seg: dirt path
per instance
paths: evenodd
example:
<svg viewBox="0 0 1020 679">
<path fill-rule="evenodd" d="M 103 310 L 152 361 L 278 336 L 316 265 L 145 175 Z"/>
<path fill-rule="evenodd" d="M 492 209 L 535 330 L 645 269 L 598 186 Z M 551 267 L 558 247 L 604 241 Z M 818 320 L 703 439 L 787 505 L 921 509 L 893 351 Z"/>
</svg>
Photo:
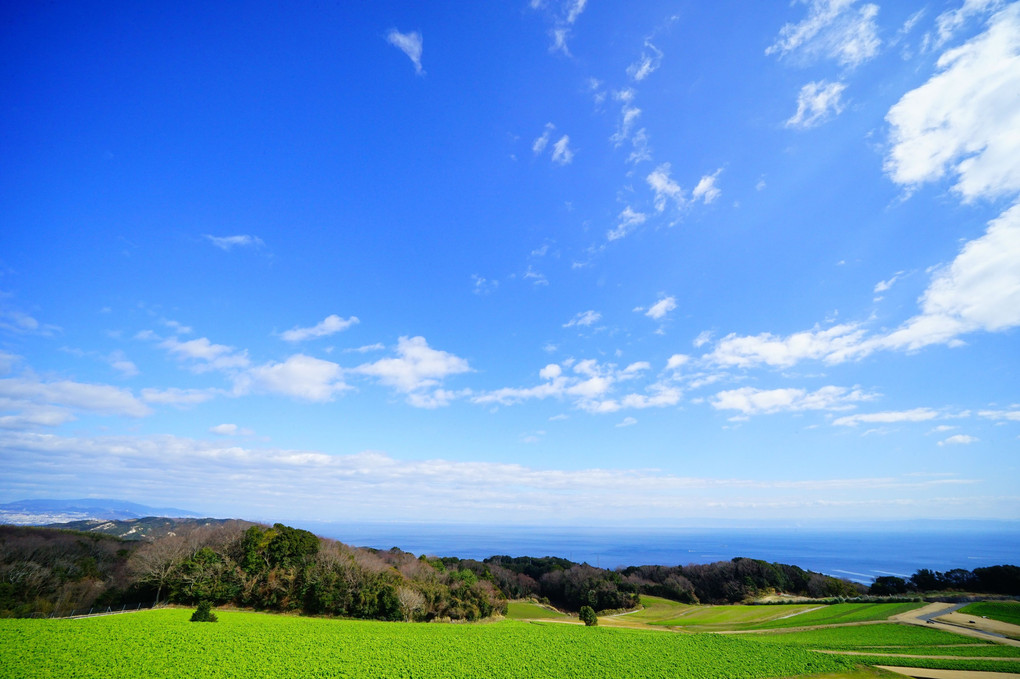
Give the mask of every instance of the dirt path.
<svg viewBox="0 0 1020 679">
<path fill-rule="evenodd" d="M 1020 679 L 1020 674 L 1012 673 L 985 672 L 977 671 L 942 670 L 891 666 L 874 666 L 881 669 L 917 679 Z"/>
<path fill-rule="evenodd" d="M 895 616 L 890 620 L 898 622 L 934 628 L 962 635 L 1007 645 L 1020 647 L 1020 641 L 1007 638 L 1001 635 L 1008 634 L 1020 637 L 1020 626 L 1012 625 L 994 620 L 957 613 L 959 605 L 940 603 L 933 603 L 919 609 Z"/>
<path fill-rule="evenodd" d="M 878 656 L 892 658 L 906 658 L 921 659 L 944 660 L 963 660 L 970 661 L 974 660 L 991 661 L 999 662 L 1004 661 L 1009 661 L 1016 662 L 1018 658 L 1012 657 L 985 657 L 963 656 L 946 656 L 914 654 L 880 653 L 857 651 L 833 650 L 813 649 L 815 652 L 834 655 L 861 656 L 869 656 L 873 657 Z"/>
</svg>

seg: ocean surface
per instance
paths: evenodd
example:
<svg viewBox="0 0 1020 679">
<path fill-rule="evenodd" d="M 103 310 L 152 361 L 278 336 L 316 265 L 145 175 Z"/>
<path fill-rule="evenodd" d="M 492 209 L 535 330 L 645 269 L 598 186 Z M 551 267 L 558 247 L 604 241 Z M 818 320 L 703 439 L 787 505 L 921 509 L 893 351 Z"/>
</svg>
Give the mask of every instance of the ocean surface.
<svg viewBox="0 0 1020 679">
<path fill-rule="evenodd" d="M 384 549 L 395 547 L 418 555 L 451 556 L 481 560 L 493 555 L 528 556 L 556 556 L 609 569 L 634 565 L 677 565 L 700 564 L 745 557 L 796 565 L 801 568 L 868 584 L 883 574 L 908 578 L 921 568 L 944 572 L 956 568 L 966 569 L 1003 564 L 1020 565 L 1020 528 L 1015 526 L 990 528 L 977 526 L 870 530 L 801 528 L 685 528 L 654 530 L 637 530 L 621 528 L 556 528 L 540 527 L 414 524 L 362 524 L 298 522 L 292 524 L 351 545 Z"/>
</svg>

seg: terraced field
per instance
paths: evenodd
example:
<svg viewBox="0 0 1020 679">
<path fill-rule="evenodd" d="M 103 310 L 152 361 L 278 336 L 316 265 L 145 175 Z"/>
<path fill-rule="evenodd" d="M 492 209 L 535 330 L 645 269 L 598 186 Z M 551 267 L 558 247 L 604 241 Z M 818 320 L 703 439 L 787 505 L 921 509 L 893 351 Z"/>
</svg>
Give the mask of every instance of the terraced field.
<svg viewBox="0 0 1020 679">
<path fill-rule="evenodd" d="M 921 603 L 881 604 L 865 604 L 851 603 L 826 605 L 808 604 L 765 606 L 730 605 L 710 606 L 681 606 L 669 608 L 657 600 L 652 602 L 652 611 L 643 616 L 639 613 L 632 614 L 635 620 L 644 620 L 647 624 L 681 628 L 692 631 L 746 631 L 883 621 L 895 615 L 922 607 Z M 642 602 L 654 597 L 642 597 Z M 673 615 L 663 615 L 669 609 Z"/>
<path fill-rule="evenodd" d="M 1020 602 L 1010 601 L 1004 601 L 1000 602 L 979 602 L 967 605 L 959 611 L 972 616 L 985 617 L 1015 625 L 1020 625 Z"/>
</svg>

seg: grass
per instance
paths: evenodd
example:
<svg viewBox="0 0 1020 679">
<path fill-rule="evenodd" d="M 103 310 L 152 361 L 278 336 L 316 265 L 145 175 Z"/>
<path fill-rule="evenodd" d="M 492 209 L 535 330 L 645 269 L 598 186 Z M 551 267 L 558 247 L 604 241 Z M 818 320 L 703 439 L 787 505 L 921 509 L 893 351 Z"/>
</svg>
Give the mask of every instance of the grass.
<svg viewBox="0 0 1020 679">
<path fill-rule="evenodd" d="M 577 620 L 570 616 L 544 605 L 529 601 L 512 601 L 508 603 L 508 607 L 506 618 L 512 620 Z"/>
<path fill-rule="evenodd" d="M 977 602 L 964 607 L 958 612 L 974 616 L 985 617 L 1007 623 L 1020 626 L 1020 602 Z"/>
<path fill-rule="evenodd" d="M 649 620 L 648 624 L 678 627 L 695 631 L 726 631 L 759 630 L 866 622 L 883 621 L 892 616 L 918 608 L 924 604 L 911 602 L 892 604 L 861 604 L 851 603 L 824 605 L 810 604 L 763 606 L 732 605 L 699 607 L 692 606 L 671 617 L 659 616 L 654 621 Z"/>
<path fill-rule="evenodd" d="M 793 646 L 767 646 L 751 640 L 715 635 L 689 635 L 536 622 L 505 621 L 493 624 L 414 624 L 310 618 L 218 610 L 219 622 L 212 624 L 189 623 L 190 610 L 169 609 L 79 620 L 0 620 L 0 675 L 6 679 L 72 676 L 81 679 L 104 679 L 162 677 L 323 677 L 432 678 L 482 676 L 496 679 L 557 678 L 566 676 L 715 679 L 765 679 L 823 674 L 845 676 L 860 664 L 854 659 L 819 654 Z"/>
</svg>

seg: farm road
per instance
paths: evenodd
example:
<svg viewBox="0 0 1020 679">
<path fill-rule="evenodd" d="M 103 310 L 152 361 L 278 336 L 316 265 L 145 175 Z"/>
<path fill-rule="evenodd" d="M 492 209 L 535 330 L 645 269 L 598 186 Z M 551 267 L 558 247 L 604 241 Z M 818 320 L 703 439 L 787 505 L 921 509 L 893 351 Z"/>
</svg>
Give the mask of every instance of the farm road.
<svg viewBox="0 0 1020 679">
<path fill-rule="evenodd" d="M 1020 641 L 1008 638 L 1003 635 L 1020 636 L 1020 626 L 983 618 L 956 613 L 963 605 L 933 603 L 922 608 L 895 616 L 891 620 L 904 623 L 932 627 L 959 634 L 1007 645 L 1020 647 Z"/>
</svg>

